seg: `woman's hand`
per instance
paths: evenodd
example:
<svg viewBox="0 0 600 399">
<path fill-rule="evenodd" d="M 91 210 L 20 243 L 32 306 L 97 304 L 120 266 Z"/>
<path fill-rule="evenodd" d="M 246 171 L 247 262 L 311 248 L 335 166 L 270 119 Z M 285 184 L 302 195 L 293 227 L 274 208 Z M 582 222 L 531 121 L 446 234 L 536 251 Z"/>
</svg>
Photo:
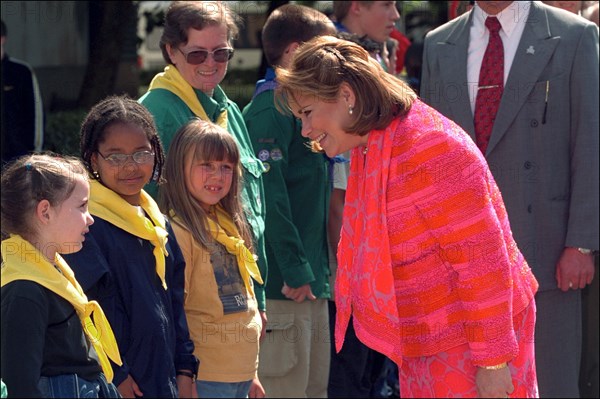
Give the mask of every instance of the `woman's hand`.
<svg viewBox="0 0 600 399">
<path fill-rule="evenodd" d="M 500 369 L 494 370 L 479 368 L 476 375 L 476 384 L 478 392 L 478 396 L 484 398 L 507 398 L 514 390 L 514 388 L 509 367 L 505 367 Z"/>
<path fill-rule="evenodd" d="M 143 396 L 142 392 L 139 388 L 137 384 L 131 376 L 132 375 L 128 375 L 126 379 L 118 386 L 118 390 L 123 398 L 134 398 Z"/>
</svg>

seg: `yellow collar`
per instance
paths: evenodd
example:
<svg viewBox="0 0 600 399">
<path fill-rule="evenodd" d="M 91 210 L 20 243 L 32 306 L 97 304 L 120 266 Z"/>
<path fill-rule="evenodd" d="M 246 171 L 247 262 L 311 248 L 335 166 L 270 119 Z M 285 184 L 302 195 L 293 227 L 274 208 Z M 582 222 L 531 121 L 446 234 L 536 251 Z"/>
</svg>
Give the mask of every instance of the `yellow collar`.
<svg viewBox="0 0 600 399">
<path fill-rule="evenodd" d="M 96 180 L 91 180 L 90 185 L 90 191 L 89 210 L 92 215 L 97 216 L 122 229 L 142 239 L 150 241 L 154 247 L 153 253 L 156 260 L 156 270 L 165 291 L 167 287 L 165 277 L 165 258 L 168 254 L 166 247 L 168 236 L 164 217 L 155 201 L 142 189 L 140 199 L 140 205 L 149 217 L 140 214 L 137 209 L 113 191 L 109 189 Z"/>
<path fill-rule="evenodd" d="M 118 347 L 112 329 L 99 304 L 95 301 L 89 301 L 76 279 L 72 270 L 60 255 L 56 254 L 55 261 L 56 268 L 30 243 L 17 235 L 12 235 L 1 243 L 2 256 L 4 260 L 1 271 L 1 287 L 15 280 L 28 280 L 38 283 L 66 300 L 73 305 L 81 322 L 83 330 L 96 351 L 103 371 L 108 381 L 112 381 L 113 373 L 109 358 L 118 365 L 122 365 Z"/>
<path fill-rule="evenodd" d="M 150 83 L 149 90 L 158 89 L 165 89 L 177 95 L 190 109 L 193 113 L 201 119 L 207 121 L 211 121 L 205 111 L 192 86 L 185 80 L 176 67 L 170 65 L 165 67 L 164 72 L 157 74 Z M 219 116 L 216 123 L 223 128 L 227 130 L 227 110 L 224 110 Z"/>
</svg>

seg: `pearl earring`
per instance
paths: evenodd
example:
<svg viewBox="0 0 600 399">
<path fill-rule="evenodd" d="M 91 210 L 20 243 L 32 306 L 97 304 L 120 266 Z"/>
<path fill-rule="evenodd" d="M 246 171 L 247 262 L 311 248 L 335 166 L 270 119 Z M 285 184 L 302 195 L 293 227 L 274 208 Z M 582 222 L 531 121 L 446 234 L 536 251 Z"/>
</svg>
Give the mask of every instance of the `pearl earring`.
<svg viewBox="0 0 600 399">
<path fill-rule="evenodd" d="M 348 109 L 349 116 L 350 115 L 354 114 L 353 113 L 353 106 L 349 106 Z"/>
</svg>

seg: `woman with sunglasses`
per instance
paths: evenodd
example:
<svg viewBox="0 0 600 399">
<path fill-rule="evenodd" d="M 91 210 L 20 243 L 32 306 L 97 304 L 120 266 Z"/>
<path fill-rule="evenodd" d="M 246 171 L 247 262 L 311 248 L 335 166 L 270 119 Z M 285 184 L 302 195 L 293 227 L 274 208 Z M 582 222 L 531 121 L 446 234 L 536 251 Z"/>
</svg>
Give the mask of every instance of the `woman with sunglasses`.
<svg viewBox="0 0 600 399">
<path fill-rule="evenodd" d="M 243 184 L 241 196 L 247 219 L 252 229 L 253 246 L 258 256 L 258 264 L 262 277 L 266 276 L 267 269 L 264 238 L 264 194 L 261 175 L 264 170 L 262 163 L 254 154 L 248 132 L 239 107 L 229 99 L 219 85 L 226 75 L 228 64 L 234 53 L 232 42 L 238 36 L 240 18 L 222 1 L 173 1 L 167 10 L 160 45 L 167 67 L 154 77 L 147 92 L 139 100 L 154 116 L 160 138 L 166 153 L 177 130 L 194 118 L 210 121 L 226 129 L 235 139 L 239 147 L 243 172 Z M 255 292 L 262 321 L 262 337 L 266 323 L 264 287 L 256 282 Z M 146 190 L 156 197 L 157 187 L 149 185 Z M 254 386 L 249 394 L 253 398 Z"/>
</svg>

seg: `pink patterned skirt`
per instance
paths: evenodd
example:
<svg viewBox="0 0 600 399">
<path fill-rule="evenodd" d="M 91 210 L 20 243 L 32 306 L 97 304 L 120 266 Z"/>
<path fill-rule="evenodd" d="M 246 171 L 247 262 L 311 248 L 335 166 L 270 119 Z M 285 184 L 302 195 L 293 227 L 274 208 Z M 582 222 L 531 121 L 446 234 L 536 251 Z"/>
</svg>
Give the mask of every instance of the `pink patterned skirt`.
<svg viewBox="0 0 600 399">
<path fill-rule="evenodd" d="M 416 397 L 420 398 L 431 397 L 478 397 L 475 379 L 477 367 L 472 364 L 470 351 L 468 344 L 463 344 L 447 351 L 430 356 L 422 357 L 404 357 L 402 366 L 400 370 L 400 394 L 402 398 Z M 514 390 L 509 397 L 520 398 L 539 398 L 535 362 L 534 337 L 536 304 L 533 299 L 525 310 L 515 317 L 515 325 L 519 348 L 519 355 L 509 363 Z"/>
</svg>

